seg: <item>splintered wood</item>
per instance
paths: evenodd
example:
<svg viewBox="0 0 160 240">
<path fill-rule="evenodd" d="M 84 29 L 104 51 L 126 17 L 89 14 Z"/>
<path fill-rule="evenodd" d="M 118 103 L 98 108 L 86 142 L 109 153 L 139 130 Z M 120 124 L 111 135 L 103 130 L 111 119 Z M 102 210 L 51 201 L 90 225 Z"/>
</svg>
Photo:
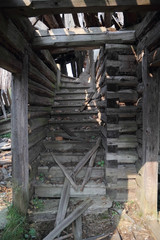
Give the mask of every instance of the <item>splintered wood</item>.
<svg viewBox="0 0 160 240">
<path fill-rule="evenodd" d="M 51 155 L 53 159 L 57 164 L 60 168 L 65 176 L 65 179 L 62 191 L 57 214 L 54 230 L 49 233 L 44 239 L 45 240 L 51 240 L 60 235 L 60 234 L 63 230 L 64 229 L 72 223 L 73 223 L 73 233 L 76 240 L 81 240 L 82 238 L 82 224 L 81 215 L 92 203 L 91 199 L 86 200 L 73 211 L 69 216 L 65 218 L 67 211 L 69 201 L 70 193 L 70 189 L 71 185 L 77 192 L 78 188 L 78 187 L 74 181 L 73 178 L 75 179 L 76 176 L 85 164 L 89 161 L 89 165 L 86 171 L 81 191 L 83 191 L 85 185 L 89 180 L 91 176 L 92 169 L 97 154 L 97 150 L 99 147 L 101 142 L 101 138 L 98 138 L 98 139 L 94 147 L 84 156 L 80 162 L 76 165 L 71 174 L 69 174 L 65 167 L 62 165 L 52 152 L 51 151 Z"/>
<path fill-rule="evenodd" d="M 88 199 L 84 201 L 83 200 L 82 204 L 81 204 L 67 217 L 62 221 L 61 222 L 59 225 L 55 227 L 53 231 L 52 231 L 42 240 L 52 240 L 61 233 L 61 231 L 71 224 L 74 221 L 80 216 L 82 215 L 85 210 L 87 210 L 88 207 L 92 205 L 92 200 L 90 199 Z"/>
</svg>

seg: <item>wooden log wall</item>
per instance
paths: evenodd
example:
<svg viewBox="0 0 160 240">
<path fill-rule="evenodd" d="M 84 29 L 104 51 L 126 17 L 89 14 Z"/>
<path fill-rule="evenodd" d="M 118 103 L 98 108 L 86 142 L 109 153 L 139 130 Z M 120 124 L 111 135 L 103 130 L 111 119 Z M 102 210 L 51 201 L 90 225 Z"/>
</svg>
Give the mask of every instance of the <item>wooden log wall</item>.
<svg viewBox="0 0 160 240">
<path fill-rule="evenodd" d="M 34 36 L 34 30 L 30 22 L 27 18 L 9 18 L 0 13 L 0 19 L 2 23 L 0 27 L 0 41 L 1 45 L 0 50 L 0 66 L 9 71 L 13 73 L 20 73 L 22 69 L 22 58 L 26 50 L 29 57 L 29 69 L 28 92 L 28 120 L 29 142 L 29 159 L 31 163 L 34 160 L 38 154 L 40 150 L 40 146 L 39 142 L 46 136 L 45 128 L 48 122 L 54 95 L 55 83 L 56 83 L 57 67 L 51 55 L 48 50 L 36 51 L 32 50 L 30 44 Z M 8 30 L 6 33 L 6 28 Z"/>
<path fill-rule="evenodd" d="M 158 192 L 158 152 L 160 153 L 159 139 L 160 133 L 160 129 L 158 120 L 159 116 L 159 111 L 160 107 L 159 100 L 159 81 L 157 81 L 157 77 L 159 80 L 159 76 L 160 56 L 159 52 L 160 46 L 160 36 L 159 32 L 160 22 L 160 12 L 157 11 L 148 13 L 142 22 L 138 26 L 136 31 L 137 45 L 137 51 L 136 51 L 138 63 L 137 70 L 137 75 L 139 84 L 137 89 L 138 91 L 139 97 L 141 97 L 137 107 L 137 120 L 138 128 L 137 132 L 138 144 L 138 155 L 139 159 L 137 167 L 139 171 L 137 180 L 138 188 L 137 195 L 142 209 L 145 214 L 153 215 L 153 218 L 157 216 L 158 205 L 157 198 L 160 203 L 160 197 L 157 196 Z"/>
<path fill-rule="evenodd" d="M 135 165 L 138 158 L 136 150 L 137 146 L 137 140 L 136 133 L 137 129 L 136 116 L 136 104 L 138 100 L 137 88 L 136 65 L 136 60 L 133 49 L 134 47 L 130 45 L 118 44 L 106 44 L 105 48 L 101 49 L 100 55 L 96 65 L 96 75 L 98 94 L 97 105 L 100 111 L 99 115 L 100 115 L 102 137 L 102 141 L 106 154 L 106 172 L 107 194 L 113 199 L 119 201 L 123 201 L 131 199 L 135 199 L 136 180 L 136 169 Z"/>
<path fill-rule="evenodd" d="M 42 141 L 46 136 L 46 128 L 50 114 L 52 105 L 54 98 L 54 92 L 57 75 L 57 67 L 49 51 L 42 50 L 36 52 L 36 51 L 32 49 L 31 45 L 34 35 L 34 29 L 27 18 L 10 18 L 0 12 L 0 66 L 13 74 L 13 80 L 12 82 L 14 91 L 12 97 L 14 100 L 12 116 L 14 116 L 11 120 L 13 129 L 12 132 L 13 167 L 13 178 L 14 186 L 19 189 L 19 193 L 14 192 L 14 202 L 21 212 L 26 212 L 28 202 L 29 190 L 29 164 L 32 165 L 33 161 L 37 158 L 43 146 Z M 27 67 L 24 63 L 24 56 L 27 56 Z M 26 135 L 27 131 L 29 135 Z"/>
</svg>

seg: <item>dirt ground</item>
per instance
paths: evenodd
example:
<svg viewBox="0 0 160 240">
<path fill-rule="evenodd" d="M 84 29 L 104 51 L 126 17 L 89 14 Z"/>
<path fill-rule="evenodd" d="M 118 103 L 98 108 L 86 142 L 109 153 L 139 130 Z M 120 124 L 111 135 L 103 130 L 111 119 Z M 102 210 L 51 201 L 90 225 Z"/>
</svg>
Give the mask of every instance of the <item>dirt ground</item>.
<svg viewBox="0 0 160 240">
<path fill-rule="evenodd" d="M 100 214 L 83 215 L 82 220 L 83 239 L 92 239 L 98 240 L 102 239 L 107 240 L 154 240 L 155 238 L 153 237 L 148 229 L 146 224 L 142 216 L 142 213 L 138 206 L 136 202 L 132 201 L 132 202 L 125 203 L 113 202 L 112 207 L 108 209 L 104 212 Z M 36 228 L 38 234 L 36 239 L 41 240 L 53 229 L 54 223 L 53 221 L 39 224 L 35 223 L 31 223 L 31 227 Z M 74 239 L 73 235 L 71 236 L 73 229 L 71 224 L 68 228 L 63 231 L 61 235 L 69 235 L 68 239 Z M 97 238 L 91 238 L 95 236 Z"/>
</svg>

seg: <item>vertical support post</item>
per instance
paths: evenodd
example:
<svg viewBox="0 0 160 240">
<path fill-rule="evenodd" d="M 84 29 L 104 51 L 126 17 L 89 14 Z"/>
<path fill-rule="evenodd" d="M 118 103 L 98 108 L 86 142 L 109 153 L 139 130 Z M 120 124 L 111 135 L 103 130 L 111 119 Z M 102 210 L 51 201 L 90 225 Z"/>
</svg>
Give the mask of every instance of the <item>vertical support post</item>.
<svg viewBox="0 0 160 240">
<path fill-rule="evenodd" d="M 142 185 L 142 192 L 141 196 L 142 196 L 141 202 L 143 211 L 145 215 L 149 215 L 155 218 L 157 217 L 157 204 L 158 182 L 158 161 L 159 139 L 159 110 L 158 112 L 159 104 L 159 89 L 158 85 L 159 85 L 158 79 L 157 72 L 149 73 L 148 68 L 148 52 L 146 48 L 145 50 L 142 63 L 142 77 L 144 85 L 143 102 L 143 154 Z"/>
<path fill-rule="evenodd" d="M 11 110 L 12 114 L 11 121 L 12 143 L 13 170 L 13 200 L 14 206 L 16 206 L 22 213 L 26 213 L 28 205 L 29 195 L 29 184 L 28 151 L 28 56 L 27 51 L 24 56 L 23 61 L 22 74 L 13 74 L 12 89 L 12 106 Z"/>
<path fill-rule="evenodd" d="M 59 90 L 61 83 L 61 76 L 60 65 L 58 63 L 57 68 L 57 90 Z"/>
<path fill-rule="evenodd" d="M 91 81 L 91 86 L 94 91 L 96 90 L 96 84 L 95 69 L 94 54 L 93 50 L 89 50 L 90 65 L 90 69 Z"/>
</svg>

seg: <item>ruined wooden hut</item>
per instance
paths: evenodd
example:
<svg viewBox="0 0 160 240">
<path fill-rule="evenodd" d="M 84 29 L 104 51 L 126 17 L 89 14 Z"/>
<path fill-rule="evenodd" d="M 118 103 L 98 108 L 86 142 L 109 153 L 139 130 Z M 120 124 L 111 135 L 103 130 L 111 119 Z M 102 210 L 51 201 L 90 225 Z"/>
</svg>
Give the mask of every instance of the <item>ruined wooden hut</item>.
<svg viewBox="0 0 160 240">
<path fill-rule="evenodd" d="M 132 1 L 85 1 L 69 0 L 63 1 L 7 0 L 0 2 L 0 66 L 12 73 L 12 105 L 11 122 L 13 166 L 13 186 L 14 204 L 23 212 L 27 211 L 29 199 L 34 195 L 43 198 L 60 198 L 64 191 L 73 198 L 91 196 L 106 196 L 118 201 L 137 200 L 145 215 L 149 215 L 157 219 L 159 210 L 158 183 L 159 141 L 160 131 L 159 111 L 160 105 L 159 95 L 160 61 L 160 3 L 154 0 Z M 115 12 L 123 12 L 124 20 L 123 25 L 118 18 Z M 67 67 L 69 63 L 73 77 L 67 76 Z M 44 178 L 51 179 L 51 181 L 41 181 L 40 176 Z M 62 220 L 64 216 L 60 216 L 57 222 Z M 96 57 L 95 48 L 99 51 Z"/>
</svg>

